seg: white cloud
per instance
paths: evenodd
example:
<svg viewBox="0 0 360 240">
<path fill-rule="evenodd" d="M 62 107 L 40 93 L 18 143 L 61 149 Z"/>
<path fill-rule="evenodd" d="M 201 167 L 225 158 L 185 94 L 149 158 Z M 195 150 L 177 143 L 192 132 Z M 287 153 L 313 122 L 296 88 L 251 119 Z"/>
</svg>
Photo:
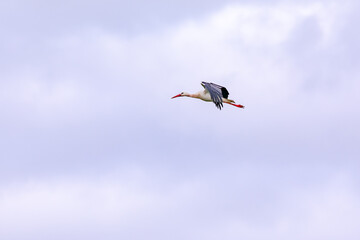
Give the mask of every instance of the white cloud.
<svg viewBox="0 0 360 240">
<path fill-rule="evenodd" d="M 359 135 L 358 124 L 358 66 L 349 64 L 345 70 L 336 58 L 341 55 L 345 61 L 351 52 L 343 38 L 348 22 L 347 13 L 354 14 L 351 6 L 338 1 L 309 3 L 279 3 L 272 5 L 233 4 L 200 19 L 191 19 L 161 31 L 128 37 L 116 32 L 94 28 L 52 37 L 47 36 L 39 46 L 34 46 L 31 52 L 40 54 L 25 54 L 13 69 L 18 71 L 3 71 L 0 86 L 0 106 L 7 121 L 0 141 L 4 146 L 4 160 L 0 170 L 14 179 L 18 176 L 33 179 L 30 183 L 19 180 L 17 184 L 2 183 L 0 193 L 0 238 L 24 239 L 24 233 L 31 239 L 83 239 L 114 239 L 134 237 L 140 239 L 237 239 L 241 238 L 264 239 L 340 239 L 345 231 L 348 239 L 360 236 L 355 224 L 359 219 L 359 193 L 352 178 L 342 180 L 329 178 L 310 184 L 306 182 L 337 171 L 337 165 L 330 165 L 331 171 L 318 166 L 316 174 L 312 173 L 314 163 L 328 167 L 336 158 L 338 164 L 343 164 L 343 157 L 349 162 L 357 160 Z M 220 113 L 212 104 L 190 99 L 169 100 L 179 92 L 200 90 L 202 80 L 216 82 L 229 88 L 231 98 L 247 107 L 244 111 L 226 106 Z M 106 172 L 117 166 L 128 166 L 135 162 L 148 172 L 143 175 L 128 169 L 111 177 L 88 169 L 100 169 Z M 307 169 L 300 174 L 289 174 L 286 168 L 290 162 Z M 59 177 L 59 175 L 77 175 L 80 169 L 92 177 Z M 251 163 L 252 169 L 242 168 L 238 163 Z M 55 176 L 53 180 L 39 177 L 42 173 Z M 153 172 L 149 169 L 160 165 L 164 168 Z M 328 76 L 334 76 L 334 82 L 329 83 Z M 345 166 L 351 177 L 351 167 Z"/>
<path fill-rule="evenodd" d="M 346 139 L 351 138 L 356 120 L 344 125 L 342 133 L 334 129 L 343 118 L 357 119 L 359 115 L 354 104 L 358 98 L 355 90 L 358 85 L 355 66 L 349 66 L 351 71 L 345 71 L 334 61 L 341 51 L 337 46 L 340 42 L 345 13 L 351 12 L 350 5 L 334 1 L 329 4 L 321 2 L 309 3 L 279 3 L 272 5 L 249 5 L 233 4 L 200 19 L 193 19 L 161 31 L 129 37 L 117 33 L 95 28 L 69 33 L 64 36 L 44 39 L 47 54 L 45 59 L 40 58 L 28 59 L 27 64 L 19 63 L 18 72 L 4 74 L 7 81 L 1 82 L 1 104 L 9 123 L 13 118 L 24 119 L 41 126 L 46 123 L 60 132 L 64 132 L 64 122 L 83 127 L 82 132 L 77 132 L 78 136 L 89 134 L 89 129 L 100 132 L 95 137 L 105 136 L 111 141 L 131 142 L 128 138 L 139 139 L 152 143 L 152 134 L 168 132 L 174 143 L 177 135 L 192 140 L 212 137 L 214 145 L 217 139 L 228 139 L 229 146 L 254 143 L 265 148 L 290 144 L 295 148 L 301 143 L 310 146 L 317 144 L 325 139 L 332 146 L 338 145 L 339 134 Z M 245 111 L 226 106 L 220 113 L 212 104 L 190 99 L 180 99 L 170 100 L 170 97 L 182 91 L 198 91 L 202 80 L 215 82 L 229 88 L 231 98 L 246 106 Z M 157 138 L 157 147 L 164 143 L 164 135 Z M 333 84 L 327 84 L 329 76 L 334 78 Z M 317 34 L 308 32 L 308 24 Z M 314 87 L 313 92 L 306 89 L 309 85 Z"/>
<path fill-rule="evenodd" d="M 60 239 L 66 235 L 69 239 L 76 237 L 94 239 L 105 235 L 109 239 L 126 238 L 141 239 L 146 236 L 159 239 L 165 239 L 174 234 L 174 239 L 197 239 L 201 238 L 212 239 L 237 239 L 241 238 L 264 239 L 316 239 L 320 238 L 339 239 L 344 236 L 351 240 L 360 233 L 356 224 L 360 219 L 359 195 L 350 177 L 335 176 L 319 181 L 313 180 L 311 186 L 306 187 L 293 182 L 289 183 L 283 182 L 283 177 L 266 180 L 267 176 L 262 174 L 269 169 L 239 166 L 227 172 L 222 168 L 215 172 L 210 172 L 185 180 L 177 181 L 173 178 L 161 176 L 151 171 L 141 171 L 127 168 L 100 178 L 64 178 L 45 181 L 33 181 L 3 187 L 0 193 L 0 233 L 3 239 L 23 239 L 26 234 L 34 239 L 44 236 Z M 277 170 L 279 175 L 284 175 L 289 170 L 287 166 Z M 222 183 L 214 179 L 214 175 L 223 179 Z M 268 194 L 268 199 L 256 199 L 263 197 Z M 171 180 L 166 185 L 162 182 Z M 235 172 L 239 175 L 228 175 Z"/>
<path fill-rule="evenodd" d="M 61 126 L 64 121 L 83 126 L 89 125 L 93 128 L 105 126 L 112 130 L 120 128 L 125 140 L 128 136 L 143 139 L 156 132 L 171 132 L 175 135 L 190 136 L 197 132 L 199 136 L 209 134 L 215 139 L 227 139 L 234 142 L 239 140 L 233 133 L 240 135 L 247 133 L 247 142 L 278 137 L 288 144 L 287 137 L 299 140 L 321 139 L 323 133 L 337 125 L 340 117 L 356 118 L 359 114 L 351 103 L 357 102 L 358 96 L 354 90 L 358 85 L 355 66 L 349 66 L 350 72 L 338 67 L 338 62 L 333 62 L 339 53 L 333 43 L 339 43 L 341 30 L 346 21 L 342 19 L 352 6 L 333 1 L 330 5 L 321 2 L 309 3 L 279 3 L 272 5 L 231 5 L 200 19 L 193 19 L 164 30 L 130 37 L 96 28 L 70 33 L 62 37 L 46 38 L 47 59 L 37 59 L 25 65 L 19 64 L 19 72 L 5 75 L 3 79 L 10 80 L 1 83 L 2 107 L 9 112 L 16 111 L 16 117 L 42 122 L 45 116 L 47 124 Z M 247 107 L 244 111 L 226 106 L 220 114 L 212 104 L 190 99 L 169 99 L 180 91 L 198 91 L 202 80 L 215 82 L 229 88 L 231 98 Z M 309 33 L 306 24 L 310 25 L 318 35 Z M 347 135 L 355 123 L 351 123 L 345 131 Z M 327 84 L 329 76 L 334 78 L 334 84 Z M 306 91 L 309 85 L 314 87 L 315 91 Z M 331 135 L 332 144 L 337 145 L 335 137 Z M 10 122 L 12 114 L 5 114 Z M 316 137 L 308 135 L 311 130 Z M 106 124 L 101 123 L 101 119 L 106 119 Z M 95 120 L 99 125 L 91 125 Z M 207 129 L 212 129 L 211 135 Z"/>
<path fill-rule="evenodd" d="M 84 109 L 91 112 L 98 108 L 113 109 L 117 107 L 131 111 L 131 106 L 140 105 L 144 109 L 153 110 L 163 104 L 171 106 L 164 100 L 181 90 L 196 91 L 199 87 L 199 83 L 204 80 L 217 82 L 228 86 L 232 98 L 246 104 L 254 106 L 265 105 L 272 107 L 294 95 L 303 81 L 297 74 L 297 66 L 293 66 L 284 48 L 298 25 L 308 18 L 317 18 L 323 36 L 327 40 L 336 30 L 333 24 L 345 10 L 343 6 L 336 2 L 329 4 L 316 2 L 301 4 L 277 4 L 273 6 L 230 5 L 220 11 L 199 20 L 193 20 L 180 24 L 173 29 L 168 29 L 154 34 L 140 35 L 130 38 L 100 30 L 90 30 L 69 35 L 60 39 L 49 39 L 49 50 L 52 56 L 49 62 L 42 62 L 42 66 L 33 66 L 36 72 L 40 70 L 40 79 L 28 73 L 25 79 L 34 78 L 27 81 L 16 81 L 12 84 L 3 86 L 3 91 L 25 102 L 24 106 L 28 105 L 43 106 L 42 112 L 59 112 L 59 107 L 75 103 L 76 110 Z M 16 73 L 12 78 L 23 79 L 24 75 Z M 173 100 L 170 104 L 178 106 Z M 87 104 L 94 107 L 86 108 Z"/>
<path fill-rule="evenodd" d="M 166 220 L 169 218 L 176 222 L 171 216 L 176 215 L 181 215 L 181 209 L 189 203 L 195 196 L 197 187 L 195 183 L 173 184 L 164 188 L 157 183 L 158 179 L 155 175 L 147 176 L 137 170 L 128 169 L 114 173 L 122 175 L 114 177 L 106 176 L 94 179 L 88 178 L 64 178 L 46 181 L 32 181 L 25 183 L 9 185 L 0 190 L 0 236 L 4 239 L 22 239 L 26 235 L 33 239 L 43 236 L 52 236 L 56 239 L 60 239 L 70 232 L 86 238 L 91 239 L 108 234 L 110 239 L 116 239 L 116 236 L 130 237 L 127 232 L 133 228 L 138 228 L 148 232 L 157 224 L 172 225 Z M 72 239 L 73 235 L 68 235 Z M 134 233 L 135 235 L 143 233 Z"/>
</svg>

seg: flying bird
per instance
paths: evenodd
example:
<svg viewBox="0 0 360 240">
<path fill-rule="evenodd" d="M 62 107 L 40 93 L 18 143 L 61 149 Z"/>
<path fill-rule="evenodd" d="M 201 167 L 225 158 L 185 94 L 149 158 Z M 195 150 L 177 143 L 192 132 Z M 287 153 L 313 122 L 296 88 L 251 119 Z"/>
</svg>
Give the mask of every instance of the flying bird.
<svg viewBox="0 0 360 240">
<path fill-rule="evenodd" d="M 196 93 L 192 94 L 186 92 L 182 92 L 179 94 L 171 98 L 184 97 L 189 97 L 201 99 L 201 100 L 209 102 L 213 102 L 220 111 L 223 106 L 223 102 L 239 108 L 244 108 L 244 106 L 239 104 L 235 104 L 235 101 L 233 100 L 228 99 L 228 97 L 229 93 L 225 87 L 213 83 L 203 82 L 201 84 L 204 88 L 204 90 Z"/>
</svg>

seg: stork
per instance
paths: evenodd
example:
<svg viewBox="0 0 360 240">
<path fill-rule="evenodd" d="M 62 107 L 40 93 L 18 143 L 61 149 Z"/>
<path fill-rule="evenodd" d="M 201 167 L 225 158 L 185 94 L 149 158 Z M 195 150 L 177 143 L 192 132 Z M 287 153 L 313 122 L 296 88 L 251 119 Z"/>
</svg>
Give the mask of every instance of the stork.
<svg viewBox="0 0 360 240">
<path fill-rule="evenodd" d="M 204 88 L 204 90 L 196 93 L 192 94 L 186 92 L 182 92 L 179 94 L 171 98 L 184 97 L 188 97 L 201 99 L 201 100 L 209 102 L 213 102 L 220 111 L 223 106 L 223 102 L 239 108 L 244 108 L 244 106 L 239 104 L 235 104 L 235 101 L 233 100 L 228 99 L 228 97 L 229 93 L 225 87 L 212 83 L 205 82 L 201 82 L 201 84 Z"/>
</svg>

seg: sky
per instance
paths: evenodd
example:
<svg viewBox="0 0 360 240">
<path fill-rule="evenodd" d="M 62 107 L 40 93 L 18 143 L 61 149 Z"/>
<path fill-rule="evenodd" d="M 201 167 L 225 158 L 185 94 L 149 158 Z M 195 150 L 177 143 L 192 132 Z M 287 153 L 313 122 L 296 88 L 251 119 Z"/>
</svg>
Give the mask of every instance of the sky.
<svg viewBox="0 0 360 240">
<path fill-rule="evenodd" d="M 354 240 L 360 238 L 360 147 L 360 95 L 360 31 L 358 27 L 360 4 L 355 0 L 272 1 L 193 0 L 175 1 L 53 0 L 5 0 L 0 2 L 0 112 L 0 240 L 77 239 L 141 239 L 278 240 L 299 239 Z M 242 110 L 227 104 L 220 112 L 214 104 L 188 98 L 169 99 L 181 92 L 196 92 L 202 89 L 201 81 L 213 82 L 226 87 L 230 93 L 229 98 L 246 107 Z"/>
</svg>

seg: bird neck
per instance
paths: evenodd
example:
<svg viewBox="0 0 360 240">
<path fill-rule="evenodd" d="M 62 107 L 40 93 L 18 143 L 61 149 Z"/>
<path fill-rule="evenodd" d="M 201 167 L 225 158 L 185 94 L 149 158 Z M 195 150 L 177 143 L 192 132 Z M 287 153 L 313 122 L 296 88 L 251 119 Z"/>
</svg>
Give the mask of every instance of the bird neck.
<svg viewBox="0 0 360 240">
<path fill-rule="evenodd" d="M 195 98 L 200 98 L 200 94 L 198 93 L 192 93 L 194 94 L 189 94 L 188 97 Z"/>
</svg>

